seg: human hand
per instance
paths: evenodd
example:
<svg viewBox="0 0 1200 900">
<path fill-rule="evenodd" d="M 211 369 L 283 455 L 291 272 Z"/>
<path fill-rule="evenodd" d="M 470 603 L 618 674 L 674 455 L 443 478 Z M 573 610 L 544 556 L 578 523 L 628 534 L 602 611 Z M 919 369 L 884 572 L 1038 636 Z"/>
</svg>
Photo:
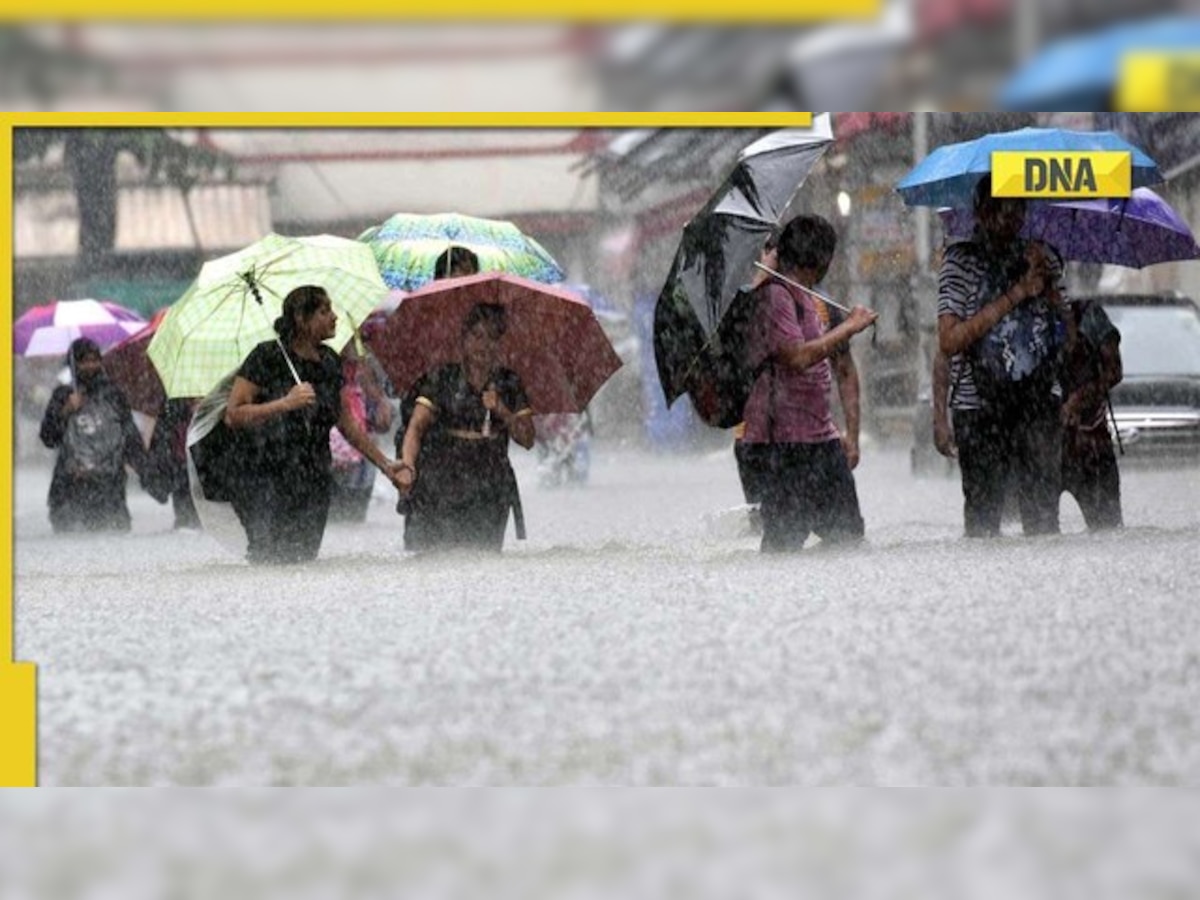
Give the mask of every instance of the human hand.
<svg viewBox="0 0 1200 900">
<path fill-rule="evenodd" d="M 857 439 L 847 434 L 842 434 L 840 439 L 844 453 L 846 457 L 849 468 L 854 471 L 860 460 L 860 451 Z"/>
<path fill-rule="evenodd" d="M 1019 304 L 1032 297 L 1036 297 L 1044 293 L 1049 273 L 1049 263 L 1044 251 L 1038 244 L 1030 244 L 1026 250 L 1026 256 L 1027 268 L 1019 280 L 1010 288 L 1009 292 L 1015 303 Z"/>
<path fill-rule="evenodd" d="M 77 390 L 70 392 L 65 402 L 64 407 L 65 412 L 70 413 L 76 412 L 82 407 L 84 400 L 82 393 Z"/>
<path fill-rule="evenodd" d="M 1070 427 L 1074 427 L 1079 425 L 1081 417 L 1080 406 L 1080 395 L 1076 393 L 1070 396 L 1063 404 L 1061 408 L 1060 415 L 1061 421 L 1064 426 Z"/>
<path fill-rule="evenodd" d="M 415 483 L 416 477 L 416 467 L 399 460 L 390 462 L 388 469 L 389 478 L 402 496 L 410 494 Z"/>
<path fill-rule="evenodd" d="M 857 305 L 852 308 L 849 314 L 846 321 L 851 326 L 853 333 L 859 333 L 874 324 L 878 317 L 878 313 L 861 305 Z"/>
<path fill-rule="evenodd" d="M 957 458 L 957 448 L 953 438 L 952 430 L 948 419 L 941 417 L 935 417 L 933 425 L 934 446 L 938 453 L 945 457 L 953 459 Z"/>
<path fill-rule="evenodd" d="M 311 383 L 303 382 L 293 386 L 286 396 L 287 403 L 290 410 L 298 409 L 315 405 L 316 401 L 316 396 L 315 391 Z"/>
</svg>

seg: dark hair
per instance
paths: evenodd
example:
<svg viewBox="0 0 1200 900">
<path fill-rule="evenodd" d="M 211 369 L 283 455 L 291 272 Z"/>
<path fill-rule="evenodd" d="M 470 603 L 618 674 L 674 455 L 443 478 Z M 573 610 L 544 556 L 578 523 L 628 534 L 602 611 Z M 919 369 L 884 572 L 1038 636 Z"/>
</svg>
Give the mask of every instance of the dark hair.
<svg viewBox="0 0 1200 900">
<path fill-rule="evenodd" d="M 472 251 L 459 245 L 452 245 L 437 258 L 434 267 L 434 280 L 450 277 L 453 269 L 465 266 L 471 268 L 473 273 L 478 273 L 480 269 L 478 256 Z"/>
<path fill-rule="evenodd" d="M 504 307 L 489 303 L 479 303 L 472 308 L 464 318 L 462 332 L 464 336 L 480 324 L 484 324 L 492 338 L 498 340 L 505 334 L 507 327 L 507 313 Z"/>
<path fill-rule="evenodd" d="M 294 289 L 284 298 L 281 314 L 274 322 L 274 329 L 284 343 L 289 343 L 296 334 L 298 317 L 306 319 L 312 316 L 329 297 L 323 287 L 316 285 L 306 285 Z"/>
<path fill-rule="evenodd" d="M 102 355 L 100 348 L 96 342 L 86 337 L 81 337 L 74 340 L 68 349 L 67 360 L 68 365 L 78 362 L 89 356 L 94 356 L 98 358 Z"/>
<path fill-rule="evenodd" d="M 987 173 L 976 184 L 973 195 L 973 209 L 977 212 L 992 200 L 992 181 L 991 174 Z"/>
<path fill-rule="evenodd" d="M 837 244 L 837 234 L 830 222 L 819 215 L 806 214 L 795 217 L 784 226 L 779 236 L 778 253 L 780 267 L 784 269 L 810 269 L 818 272 L 818 278 L 823 277 L 832 261 Z"/>
</svg>

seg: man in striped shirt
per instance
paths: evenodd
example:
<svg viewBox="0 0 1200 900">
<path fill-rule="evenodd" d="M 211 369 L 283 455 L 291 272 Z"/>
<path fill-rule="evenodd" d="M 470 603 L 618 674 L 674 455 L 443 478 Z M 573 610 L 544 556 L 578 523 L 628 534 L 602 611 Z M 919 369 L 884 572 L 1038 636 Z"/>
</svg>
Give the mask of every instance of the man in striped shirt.
<svg viewBox="0 0 1200 900">
<path fill-rule="evenodd" d="M 1064 296 L 1061 261 L 1049 246 L 1020 237 L 1026 208 L 1024 199 L 992 197 L 990 176 L 978 184 L 975 196 L 976 231 L 972 239 L 947 247 L 939 273 L 938 318 L 939 349 L 949 361 L 950 406 L 962 477 L 965 529 L 968 537 L 998 536 L 1010 468 L 1015 479 L 1024 534 L 1058 533 L 1062 434 L 1060 420 L 1061 392 L 1058 376 L 1061 341 L 1059 311 Z"/>
</svg>

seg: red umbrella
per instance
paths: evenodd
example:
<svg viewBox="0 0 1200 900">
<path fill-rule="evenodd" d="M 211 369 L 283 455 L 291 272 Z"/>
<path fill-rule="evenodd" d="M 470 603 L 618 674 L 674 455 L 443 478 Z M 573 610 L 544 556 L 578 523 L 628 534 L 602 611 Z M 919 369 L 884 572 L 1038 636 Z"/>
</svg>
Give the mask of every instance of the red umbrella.
<svg viewBox="0 0 1200 900">
<path fill-rule="evenodd" d="M 461 361 L 461 329 L 466 314 L 478 303 L 498 304 L 507 310 L 507 330 L 501 342 L 501 364 L 519 374 L 535 413 L 582 412 L 603 383 L 622 365 L 589 305 L 576 293 L 509 274 L 491 272 L 473 276 L 435 281 L 405 296 L 382 329 L 367 341 L 398 393 L 406 392 L 424 373 L 444 364 Z"/>
<path fill-rule="evenodd" d="M 143 328 L 112 347 L 103 354 L 102 361 L 104 369 L 110 380 L 121 389 L 132 408 L 153 417 L 160 415 L 166 399 L 162 381 L 148 358 L 147 349 L 150 341 L 167 312 L 167 307 L 157 311 Z"/>
</svg>

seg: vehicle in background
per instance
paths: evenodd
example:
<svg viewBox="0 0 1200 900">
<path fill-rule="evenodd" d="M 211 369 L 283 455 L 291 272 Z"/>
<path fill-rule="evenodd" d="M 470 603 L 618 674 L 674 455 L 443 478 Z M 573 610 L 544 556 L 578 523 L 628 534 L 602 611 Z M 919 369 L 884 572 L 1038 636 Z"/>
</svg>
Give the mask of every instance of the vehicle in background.
<svg viewBox="0 0 1200 900">
<path fill-rule="evenodd" d="M 1121 349 L 1124 377 L 1111 393 L 1113 416 L 1126 458 L 1200 462 L 1200 309 L 1194 301 L 1179 294 L 1143 294 L 1135 295 L 1098 295 L 1089 299 L 1097 299 L 1121 334 Z"/>
</svg>

